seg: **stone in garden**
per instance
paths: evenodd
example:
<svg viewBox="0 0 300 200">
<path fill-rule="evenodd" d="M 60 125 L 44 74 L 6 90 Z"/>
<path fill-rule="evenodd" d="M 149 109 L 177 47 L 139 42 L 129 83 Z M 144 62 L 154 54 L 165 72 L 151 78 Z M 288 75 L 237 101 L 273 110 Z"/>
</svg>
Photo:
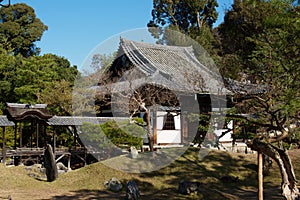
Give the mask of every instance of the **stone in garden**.
<svg viewBox="0 0 300 200">
<path fill-rule="evenodd" d="M 226 175 L 222 177 L 221 176 L 220 180 L 225 183 L 230 183 L 237 182 L 239 178 L 238 176 L 234 177 L 235 176 Z"/>
<path fill-rule="evenodd" d="M 67 172 L 68 170 L 68 169 L 62 162 L 58 162 L 56 165 L 58 170 L 61 171 Z"/>
<path fill-rule="evenodd" d="M 178 188 L 179 193 L 184 194 L 197 194 L 198 191 L 200 186 L 200 182 L 193 182 L 185 180 L 179 183 Z"/>
<path fill-rule="evenodd" d="M 108 189 L 112 191 L 117 192 L 122 190 L 122 183 L 116 178 L 114 177 L 109 180 L 104 182 L 104 186 Z"/>
<path fill-rule="evenodd" d="M 55 157 L 53 153 L 52 146 L 49 144 L 48 143 L 44 152 L 44 156 L 45 162 L 44 162 L 46 170 L 47 181 L 50 182 L 51 182 L 57 179 L 58 175 L 58 172 L 56 164 Z"/>
<path fill-rule="evenodd" d="M 133 146 L 131 147 L 130 148 L 130 154 L 131 158 L 136 159 L 138 157 L 138 153 L 137 149 Z"/>
<path fill-rule="evenodd" d="M 135 181 L 132 180 L 128 182 L 126 186 L 126 196 L 127 200 L 138 200 L 140 197 L 140 195 L 138 187 Z"/>
</svg>

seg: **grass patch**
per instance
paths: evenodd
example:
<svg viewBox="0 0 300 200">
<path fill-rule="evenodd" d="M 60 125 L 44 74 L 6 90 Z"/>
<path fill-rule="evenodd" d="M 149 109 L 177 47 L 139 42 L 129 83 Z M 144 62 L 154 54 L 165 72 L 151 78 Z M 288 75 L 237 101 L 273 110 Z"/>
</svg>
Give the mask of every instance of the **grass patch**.
<svg viewBox="0 0 300 200">
<path fill-rule="evenodd" d="M 22 166 L 16 167 L 8 167 L 0 166 L 0 180 L 3 182 L 0 185 L 0 199 L 11 195 L 13 200 L 24 199 L 46 199 L 53 200 L 64 199 L 125 199 L 125 190 L 118 193 L 107 191 L 104 187 L 103 182 L 115 176 L 125 184 L 128 180 L 134 179 L 137 183 L 142 195 L 142 199 L 172 199 L 176 200 L 191 199 L 203 199 L 207 200 L 212 199 L 256 199 L 257 176 L 256 171 L 256 155 L 251 155 L 237 154 L 219 151 L 213 151 L 207 152 L 202 155 L 198 148 L 191 148 L 169 165 L 156 171 L 139 174 L 126 173 L 109 167 L 100 162 L 60 175 L 56 181 L 50 183 L 37 180 L 28 176 L 28 172 Z M 265 199 L 282 199 L 280 195 L 280 184 L 281 180 L 280 173 L 274 161 L 270 176 L 265 177 L 264 181 L 265 195 Z M 199 181 L 201 184 L 201 192 L 197 195 L 184 195 L 178 194 L 177 190 L 178 184 L 182 180 Z M 296 176 L 300 176 L 300 150 L 291 150 L 289 153 L 295 169 Z M 225 175 L 238 176 L 240 181 L 229 183 L 224 183 L 219 179 Z"/>
</svg>

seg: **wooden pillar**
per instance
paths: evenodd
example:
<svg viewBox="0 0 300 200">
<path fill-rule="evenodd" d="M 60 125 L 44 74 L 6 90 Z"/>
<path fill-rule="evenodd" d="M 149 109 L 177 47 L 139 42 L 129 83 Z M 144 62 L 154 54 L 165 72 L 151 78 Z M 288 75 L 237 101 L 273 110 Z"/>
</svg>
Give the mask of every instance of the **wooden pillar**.
<svg viewBox="0 0 300 200">
<path fill-rule="evenodd" d="M 44 141 L 44 145 L 48 144 L 47 143 L 47 138 L 48 140 L 47 135 L 47 127 L 48 126 L 44 125 L 44 136 L 45 134 Z"/>
<path fill-rule="evenodd" d="M 37 122 L 36 127 L 36 146 L 38 149 L 39 145 L 39 140 L 38 142 L 39 138 L 39 122 Z"/>
<path fill-rule="evenodd" d="M 6 164 L 6 144 L 5 131 L 5 127 L 2 127 L 3 131 L 2 141 L 3 145 L 2 152 L 2 158 L 3 156 L 2 162 L 5 166 Z"/>
<path fill-rule="evenodd" d="M 53 135 L 53 152 L 55 156 L 56 142 L 56 132 L 54 128 Z"/>
<path fill-rule="evenodd" d="M 180 117 L 181 123 L 180 121 L 181 131 L 181 143 L 184 144 L 188 142 L 188 127 L 187 118 L 185 112 L 181 112 Z"/>
<path fill-rule="evenodd" d="M 17 122 L 15 122 L 15 126 L 14 135 L 14 149 L 18 148 L 17 147 Z"/>
<path fill-rule="evenodd" d="M 21 149 L 23 146 L 23 135 L 22 128 L 22 124 L 20 121 L 20 130 L 19 128 L 20 136 L 20 143 L 19 141 L 20 145 L 19 145 Z"/>
<path fill-rule="evenodd" d="M 76 141 L 77 133 L 77 129 L 75 125 L 73 127 L 73 132 L 74 136 L 73 141 L 73 147 L 75 151 L 76 149 Z"/>
<path fill-rule="evenodd" d="M 258 200 L 263 200 L 263 154 L 261 152 L 257 152 L 257 156 L 258 168 Z"/>
<path fill-rule="evenodd" d="M 71 168 L 71 155 L 72 154 L 68 155 L 68 169 L 70 172 Z"/>
<path fill-rule="evenodd" d="M 36 148 L 39 148 L 39 123 L 37 120 L 36 125 Z M 39 162 L 40 155 L 39 157 L 38 155 L 36 163 L 38 164 Z"/>
<path fill-rule="evenodd" d="M 33 131 L 32 133 L 33 129 L 33 121 L 29 122 L 31 123 L 30 126 L 30 148 L 33 148 Z"/>
</svg>

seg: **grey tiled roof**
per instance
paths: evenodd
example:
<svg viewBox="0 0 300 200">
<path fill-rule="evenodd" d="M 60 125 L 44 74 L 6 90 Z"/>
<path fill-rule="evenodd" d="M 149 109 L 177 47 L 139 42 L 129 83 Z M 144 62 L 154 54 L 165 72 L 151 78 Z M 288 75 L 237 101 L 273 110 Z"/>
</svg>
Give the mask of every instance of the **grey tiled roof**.
<svg viewBox="0 0 300 200">
<path fill-rule="evenodd" d="M 10 126 L 14 126 L 15 125 L 14 122 L 8 120 L 7 118 L 8 117 L 4 115 L 0 115 L 0 127 Z"/>
<path fill-rule="evenodd" d="M 85 123 L 98 124 L 102 124 L 108 121 L 116 120 L 115 121 L 129 120 L 129 118 L 121 117 L 90 117 L 72 116 L 55 116 L 51 118 L 47 121 L 48 125 L 57 126 L 67 126 L 74 125 L 79 126 L 84 124 Z"/>
<path fill-rule="evenodd" d="M 124 54 L 136 68 L 138 70 L 144 74 L 143 78 L 136 81 L 137 77 L 132 77 L 135 82 L 144 83 L 153 82 L 157 84 L 162 84 L 163 86 L 176 91 L 188 91 L 194 93 L 220 93 L 221 89 L 223 94 L 229 92 L 223 85 L 222 78 L 219 74 L 212 71 L 198 61 L 195 55 L 192 47 L 170 46 L 131 41 L 121 38 L 118 54 L 118 58 L 122 57 Z M 114 62 L 111 68 L 112 70 L 115 65 L 119 65 L 119 62 Z M 203 80 L 205 83 L 197 85 L 195 82 L 202 82 L 198 80 Z M 131 83 L 133 80 L 125 80 Z"/>
<path fill-rule="evenodd" d="M 102 124 L 108 121 L 118 121 L 129 120 L 129 118 L 123 117 L 90 117 L 72 116 L 54 116 L 48 120 L 47 124 L 51 126 L 64 126 L 77 125 L 79 126 L 84 124 L 85 123 L 98 124 Z M 13 126 L 15 125 L 15 123 L 11 121 L 9 121 L 6 115 L 0 115 L 0 127 Z"/>
<path fill-rule="evenodd" d="M 160 85 L 173 91 L 181 92 L 186 91 L 188 92 L 185 86 L 185 85 L 174 82 L 163 77 L 163 75 L 159 73 L 154 74 L 154 75 L 146 77 L 130 80 L 123 81 L 102 86 L 91 87 L 90 89 L 94 89 L 94 90 L 99 92 L 103 92 L 105 91 L 109 93 L 109 92 L 116 93 L 124 91 L 131 92 L 129 91 L 133 90 L 137 89 L 145 84 L 158 85 Z"/>
<path fill-rule="evenodd" d="M 121 38 L 119 53 L 124 53 L 137 68 L 147 76 L 143 78 L 136 79 L 132 82 L 138 85 L 145 83 L 156 84 L 162 85 L 172 90 L 198 93 L 223 94 L 238 94 L 251 95 L 264 93 L 269 89 L 266 85 L 247 83 L 245 83 L 222 77 L 218 72 L 215 72 L 205 66 L 196 58 L 194 50 L 192 46 L 185 47 L 179 46 L 170 46 L 131 41 Z M 128 84 L 135 85 L 131 83 L 122 83 L 118 82 L 119 86 L 114 85 L 114 90 L 120 90 L 120 88 L 128 87 Z M 202 87 L 199 83 L 199 79 L 203 79 L 204 83 Z"/>
</svg>

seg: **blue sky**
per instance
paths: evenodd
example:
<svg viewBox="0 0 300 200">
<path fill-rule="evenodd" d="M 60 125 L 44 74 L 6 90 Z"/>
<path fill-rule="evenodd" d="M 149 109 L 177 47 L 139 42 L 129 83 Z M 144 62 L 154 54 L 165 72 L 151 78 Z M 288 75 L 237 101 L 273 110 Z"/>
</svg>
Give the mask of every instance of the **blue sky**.
<svg viewBox="0 0 300 200">
<path fill-rule="evenodd" d="M 151 11 L 153 7 L 153 0 L 92 0 L 84 1 L 76 0 L 77 1 L 66 0 L 11 0 L 11 3 L 25 3 L 34 8 L 36 15 L 42 22 L 48 26 L 48 31 L 45 32 L 40 42 L 36 45 L 41 48 L 42 54 L 47 53 L 52 53 L 66 58 L 70 61 L 72 65 L 76 65 L 80 68 L 89 54 L 94 49 L 101 43 L 111 37 L 122 32 L 140 28 L 145 28 L 151 17 Z M 219 14 L 219 18 L 217 24 L 223 20 L 225 9 L 228 9 L 232 3 L 232 0 L 218 0 L 219 6 L 218 10 Z M 2 1 L 6 3 L 7 0 Z"/>
</svg>

